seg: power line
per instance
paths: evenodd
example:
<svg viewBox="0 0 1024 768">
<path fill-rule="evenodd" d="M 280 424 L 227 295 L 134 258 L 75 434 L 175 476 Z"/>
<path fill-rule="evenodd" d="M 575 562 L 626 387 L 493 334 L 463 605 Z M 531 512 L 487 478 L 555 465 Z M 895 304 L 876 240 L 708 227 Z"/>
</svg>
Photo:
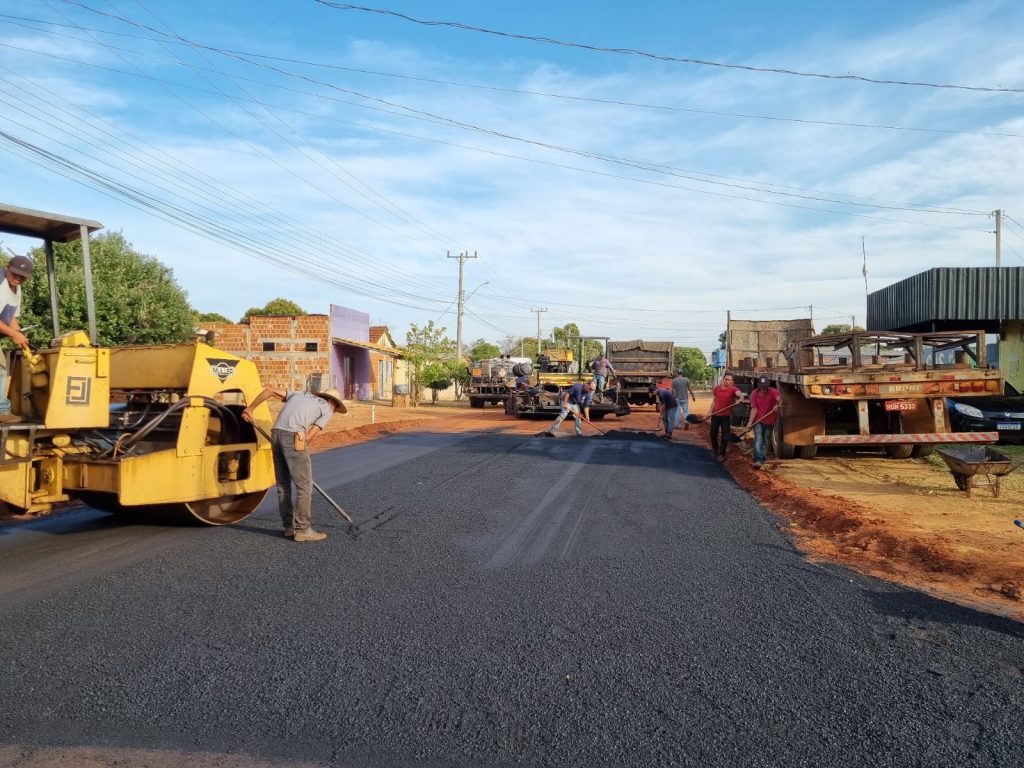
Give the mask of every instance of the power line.
<svg viewBox="0 0 1024 768">
<path fill-rule="evenodd" d="M 870 78 L 851 74 L 840 75 L 800 71 L 781 68 L 758 67 L 747 65 L 730 64 L 708 60 L 670 56 L 629 48 L 609 48 L 588 44 L 558 40 L 553 38 L 505 32 L 455 22 L 420 19 L 388 9 L 372 8 L 327 0 L 313 0 L 323 5 L 340 10 L 350 10 L 390 16 L 425 26 L 446 27 L 507 38 L 537 42 L 549 45 L 581 49 L 597 52 L 636 56 L 662 61 L 693 64 L 704 66 L 753 72 L 833 80 L 857 81 L 873 84 L 893 85 L 1001 93 L 1024 93 L 1024 89 L 950 84 Z M 89 8 L 73 0 L 63 0 L 85 8 Z"/>
<path fill-rule="evenodd" d="M 809 194 L 798 194 L 764 187 L 783 186 L 768 184 L 757 186 L 734 183 L 699 177 L 690 174 L 723 178 L 730 178 L 699 172 L 691 172 L 645 161 L 638 161 L 586 151 L 513 135 L 437 115 L 312 78 L 231 54 L 222 49 L 191 42 L 179 37 L 184 42 L 192 46 L 220 53 L 281 74 L 402 110 L 396 113 L 363 105 L 356 105 L 398 116 L 442 124 L 556 151 L 672 177 L 682 178 L 704 184 L 709 184 L 773 195 L 873 209 L 975 216 L 988 216 L 986 212 L 928 206 L 910 203 L 892 206 L 881 202 L 867 203 Z M 723 194 L 695 188 L 640 179 L 571 166 L 485 150 L 477 151 L 614 178 L 721 197 L 842 215 L 857 216 L 861 214 L 789 204 L 740 195 Z M 969 228 L 863 215 L 867 218 L 966 231 L 977 231 Z M 125 17 L 103 14 L 141 28 L 152 29 Z M 152 30 L 158 34 L 164 34 L 157 30 Z M 146 75 L 149 80 L 156 80 Z M 463 145 L 449 144 L 458 147 Z"/>
<path fill-rule="evenodd" d="M 1024 134 L 994 131 L 974 131 L 884 124 L 849 122 L 737 112 L 730 112 L 584 96 L 440 79 L 421 76 L 351 67 L 323 62 L 224 48 L 223 52 L 236 55 L 364 75 L 463 88 L 604 105 L 722 117 L 847 128 L 1008 138 L 1024 138 Z M 122 32 L 0 14 L 0 19 L 7 19 L 12 25 L 78 40 L 83 39 L 72 35 L 64 35 L 27 24 L 17 24 L 16 21 L 70 28 L 133 39 L 152 41 L 153 37 Z M 189 43 L 181 39 L 170 39 L 168 44 L 190 47 Z M 153 58 L 159 61 L 168 61 L 142 52 L 118 49 Z"/>
</svg>

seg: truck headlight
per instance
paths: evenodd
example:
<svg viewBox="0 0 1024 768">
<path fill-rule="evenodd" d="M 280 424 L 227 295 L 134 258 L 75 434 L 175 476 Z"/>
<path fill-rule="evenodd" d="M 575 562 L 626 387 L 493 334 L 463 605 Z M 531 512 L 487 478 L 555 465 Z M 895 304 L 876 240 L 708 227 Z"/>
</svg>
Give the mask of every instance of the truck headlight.
<svg viewBox="0 0 1024 768">
<path fill-rule="evenodd" d="M 953 404 L 954 409 L 961 414 L 969 418 L 980 419 L 985 419 L 984 415 L 981 410 L 971 405 L 958 402 Z"/>
</svg>

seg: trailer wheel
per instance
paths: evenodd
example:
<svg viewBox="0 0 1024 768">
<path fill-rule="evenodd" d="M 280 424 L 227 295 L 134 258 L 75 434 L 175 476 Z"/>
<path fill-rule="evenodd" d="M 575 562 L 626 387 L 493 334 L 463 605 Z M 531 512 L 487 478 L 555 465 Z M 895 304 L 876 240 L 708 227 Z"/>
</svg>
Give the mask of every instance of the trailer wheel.
<svg viewBox="0 0 1024 768">
<path fill-rule="evenodd" d="M 787 443 L 784 439 L 784 425 L 782 416 L 780 415 L 776 422 L 774 436 L 775 440 L 776 454 L 778 458 L 786 460 L 794 458 L 796 454 L 796 448 L 793 444 Z"/>
<path fill-rule="evenodd" d="M 885 452 L 890 458 L 897 459 L 906 459 L 912 456 L 915 446 L 910 444 L 887 444 L 885 447 Z"/>
<path fill-rule="evenodd" d="M 484 408 L 485 402 L 483 398 L 475 396 L 470 396 L 469 403 L 471 408 Z"/>
<path fill-rule="evenodd" d="M 913 458 L 923 458 L 932 454 L 935 449 L 934 445 L 919 444 L 914 446 L 911 456 Z"/>
<path fill-rule="evenodd" d="M 801 459 L 808 460 L 815 459 L 818 445 L 802 445 L 800 446 L 796 446 L 796 454 Z"/>
</svg>

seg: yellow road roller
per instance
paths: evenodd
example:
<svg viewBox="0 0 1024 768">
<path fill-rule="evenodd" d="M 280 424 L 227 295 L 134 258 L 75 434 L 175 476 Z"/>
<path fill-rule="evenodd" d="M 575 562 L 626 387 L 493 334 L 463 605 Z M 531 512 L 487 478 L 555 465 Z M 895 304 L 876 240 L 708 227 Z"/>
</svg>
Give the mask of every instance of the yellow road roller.
<svg viewBox="0 0 1024 768">
<path fill-rule="evenodd" d="M 270 443 L 241 418 L 242 409 L 263 390 L 254 363 L 201 343 L 104 348 L 97 346 L 90 279 L 86 281 L 90 331 L 60 332 L 53 298 L 54 339 L 47 349 L 13 353 L 8 378 L 12 410 L 22 422 L 0 424 L 0 499 L 15 511 L 46 515 L 56 503 L 78 498 L 100 509 L 220 525 L 238 522 L 254 511 L 275 481 Z M 39 236 L 45 240 L 51 297 L 56 296 L 51 242 L 82 238 L 86 273 L 90 274 L 87 234 L 100 224 L 0 204 L 0 231 Z M 265 403 L 254 414 L 264 423 L 271 419 Z"/>
</svg>

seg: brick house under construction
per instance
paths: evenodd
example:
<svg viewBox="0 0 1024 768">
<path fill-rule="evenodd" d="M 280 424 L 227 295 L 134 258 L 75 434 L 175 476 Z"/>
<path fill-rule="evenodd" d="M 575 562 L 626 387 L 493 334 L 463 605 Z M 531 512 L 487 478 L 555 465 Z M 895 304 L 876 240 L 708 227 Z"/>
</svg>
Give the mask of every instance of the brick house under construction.
<svg viewBox="0 0 1024 768">
<path fill-rule="evenodd" d="M 331 304 L 330 313 L 292 316 L 251 316 L 246 323 L 204 323 L 199 332 L 216 348 L 253 360 L 256 365 L 263 385 L 289 390 L 321 390 L 334 386 L 349 400 L 392 399 L 395 386 L 407 385 L 402 358 L 385 326 L 375 326 L 372 335 L 367 314 Z"/>
</svg>

